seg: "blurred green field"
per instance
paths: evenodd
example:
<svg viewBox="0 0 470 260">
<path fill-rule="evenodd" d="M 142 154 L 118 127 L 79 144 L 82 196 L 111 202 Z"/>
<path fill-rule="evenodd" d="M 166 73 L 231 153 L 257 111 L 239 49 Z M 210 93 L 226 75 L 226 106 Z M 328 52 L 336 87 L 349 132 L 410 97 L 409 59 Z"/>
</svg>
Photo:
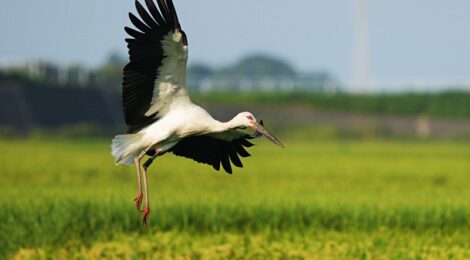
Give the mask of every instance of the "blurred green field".
<svg viewBox="0 0 470 260">
<path fill-rule="evenodd" d="M 379 258 L 410 259 L 443 258 L 470 259 L 470 145 L 465 142 L 433 141 L 354 141 L 350 140 L 304 141 L 286 141 L 286 149 L 281 150 L 263 140 L 255 141 L 260 144 L 250 149 L 251 157 L 244 160 L 245 168 L 239 169 L 232 175 L 213 171 L 210 167 L 171 155 L 158 159 L 150 169 L 151 208 L 150 225 L 147 229 L 143 228 L 133 202 L 137 189 L 134 167 L 115 167 L 109 152 L 109 140 L 87 140 L 28 139 L 30 140 L 0 140 L 0 251 L 2 256 L 14 256 L 18 258 L 45 257 L 166 258 L 170 257 L 193 258 L 297 258 L 301 259 L 350 258 L 375 259 Z"/>
</svg>

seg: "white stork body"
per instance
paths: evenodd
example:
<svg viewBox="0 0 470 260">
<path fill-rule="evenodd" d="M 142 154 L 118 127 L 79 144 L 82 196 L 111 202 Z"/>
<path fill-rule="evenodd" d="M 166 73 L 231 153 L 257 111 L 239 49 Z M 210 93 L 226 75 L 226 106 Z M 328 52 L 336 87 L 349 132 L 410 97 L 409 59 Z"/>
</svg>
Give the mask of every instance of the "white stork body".
<svg viewBox="0 0 470 260">
<path fill-rule="evenodd" d="M 250 156 L 245 148 L 253 145 L 247 140 L 263 134 L 282 148 L 282 144 L 259 123 L 251 113 L 245 112 L 240 113 L 228 122 L 221 122 L 216 120 L 202 108 L 192 103 L 186 88 L 186 67 L 188 55 L 188 45 L 186 35 L 181 28 L 172 0 L 156 0 L 157 5 L 151 0 L 145 0 L 147 10 L 136 0 L 136 6 L 140 19 L 129 12 L 129 17 L 136 29 L 125 27 L 125 31 L 132 37 L 127 39 L 130 62 L 124 67 L 123 90 L 122 95 L 125 121 L 128 126 L 128 134 L 118 135 L 112 140 L 112 152 L 117 164 L 136 163 L 139 190 L 135 205 L 139 211 L 143 196 L 141 186 L 141 159 L 146 155 L 152 156 L 143 166 L 144 188 L 146 195 L 143 223 L 147 223 L 149 212 L 149 206 L 146 171 L 155 158 L 169 151 L 176 155 L 192 159 L 200 163 L 211 165 L 214 169 L 219 170 L 221 165 L 226 172 L 232 173 L 231 163 L 238 167 L 243 167 L 240 157 Z M 250 135 L 240 130 L 248 127 L 256 131 L 256 135 Z"/>
<path fill-rule="evenodd" d="M 112 144 L 112 154 L 116 159 L 116 164 L 130 164 L 134 162 L 134 158 L 143 150 L 149 147 L 162 154 L 169 150 L 182 139 L 188 136 L 209 135 L 222 140 L 231 141 L 235 138 L 245 135 L 244 133 L 233 129 L 237 129 L 240 125 L 238 116 L 227 122 L 221 122 L 215 119 L 204 109 L 192 103 L 188 103 L 183 105 L 179 104 L 175 108 L 170 110 L 164 117 L 135 134 L 119 135 L 114 138 Z"/>
</svg>

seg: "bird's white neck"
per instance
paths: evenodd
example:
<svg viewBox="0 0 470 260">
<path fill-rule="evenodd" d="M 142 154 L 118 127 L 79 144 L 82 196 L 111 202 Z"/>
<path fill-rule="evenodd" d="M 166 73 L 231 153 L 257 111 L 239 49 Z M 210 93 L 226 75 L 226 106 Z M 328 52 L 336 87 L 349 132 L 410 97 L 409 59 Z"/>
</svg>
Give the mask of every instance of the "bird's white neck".
<svg viewBox="0 0 470 260">
<path fill-rule="evenodd" d="M 217 120 L 213 120 L 215 121 L 214 129 L 213 127 L 212 131 L 217 132 L 222 132 L 234 129 L 240 127 L 240 124 L 236 118 L 233 118 L 232 120 L 225 122 L 221 122 Z"/>
</svg>

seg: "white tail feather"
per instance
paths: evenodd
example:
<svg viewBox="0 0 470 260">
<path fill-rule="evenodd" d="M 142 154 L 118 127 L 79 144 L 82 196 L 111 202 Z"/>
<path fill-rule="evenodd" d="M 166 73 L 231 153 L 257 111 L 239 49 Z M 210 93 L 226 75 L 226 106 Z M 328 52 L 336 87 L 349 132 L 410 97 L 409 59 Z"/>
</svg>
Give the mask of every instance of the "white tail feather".
<svg viewBox="0 0 470 260">
<path fill-rule="evenodd" d="M 134 162 L 134 158 L 140 153 L 140 143 L 142 134 L 137 134 L 118 135 L 113 138 L 111 146 L 112 150 L 112 155 L 114 156 L 116 164 L 131 164 Z"/>
</svg>

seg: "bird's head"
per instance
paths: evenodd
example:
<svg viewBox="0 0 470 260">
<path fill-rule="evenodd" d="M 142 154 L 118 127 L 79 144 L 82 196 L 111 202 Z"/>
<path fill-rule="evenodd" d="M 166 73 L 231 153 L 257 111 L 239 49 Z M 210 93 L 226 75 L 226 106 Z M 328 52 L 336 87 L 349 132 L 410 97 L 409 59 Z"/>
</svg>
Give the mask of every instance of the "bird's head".
<svg viewBox="0 0 470 260">
<path fill-rule="evenodd" d="M 253 130 L 262 135 L 263 135 L 275 144 L 283 148 L 284 147 L 282 143 L 263 126 L 262 121 L 258 122 L 251 112 L 240 112 L 233 120 L 235 124 L 236 124 L 238 128 L 243 128 L 241 129 L 249 128 Z"/>
</svg>

